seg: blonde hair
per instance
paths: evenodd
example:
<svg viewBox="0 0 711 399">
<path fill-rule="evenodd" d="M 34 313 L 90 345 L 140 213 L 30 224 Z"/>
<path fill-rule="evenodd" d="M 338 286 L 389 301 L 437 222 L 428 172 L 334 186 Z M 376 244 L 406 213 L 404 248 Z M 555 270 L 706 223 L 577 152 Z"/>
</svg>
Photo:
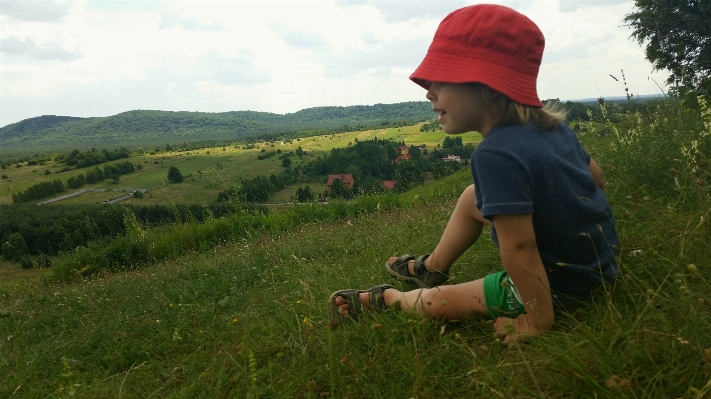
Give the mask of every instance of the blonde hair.
<svg viewBox="0 0 711 399">
<path fill-rule="evenodd" d="M 479 83 L 471 83 L 478 95 L 480 95 L 488 106 L 497 125 L 505 126 L 509 125 L 530 123 L 535 125 L 544 131 L 552 129 L 566 120 L 567 112 L 561 108 L 560 103 L 556 101 L 550 101 L 541 108 L 524 105 L 515 102 L 503 94 L 484 85 Z"/>
</svg>

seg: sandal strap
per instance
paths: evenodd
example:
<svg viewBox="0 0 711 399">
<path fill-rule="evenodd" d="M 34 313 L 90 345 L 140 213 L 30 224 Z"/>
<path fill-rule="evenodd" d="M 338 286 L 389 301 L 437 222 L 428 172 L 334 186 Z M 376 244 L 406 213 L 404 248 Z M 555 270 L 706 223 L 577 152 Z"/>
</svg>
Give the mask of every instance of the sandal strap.
<svg viewBox="0 0 711 399">
<path fill-rule="evenodd" d="M 386 309 L 387 307 L 384 300 L 383 296 L 383 292 L 388 289 L 395 288 L 391 285 L 378 285 L 380 286 L 375 286 L 369 289 L 370 295 L 370 301 L 371 305 L 374 310 L 379 310 Z"/>
<path fill-rule="evenodd" d="M 415 276 L 421 276 L 427 274 L 425 273 L 429 273 L 426 268 L 424 264 L 424 261 L 432 254 L 424 254 L 417 257 L 417 258 L 414 265 L 413 270 L 415 272 Z"/>
<path fill-rule="evenodd" d="M 355 290 L 347 290 L 341 292 L 337 295 L 345 299 L 348 305 L 348 311 L 349 315 L 355 319 L 362 314 L 362 306 L 359 300 L 359 294 L 364 291 L 353 289 Z"/>
</svg>

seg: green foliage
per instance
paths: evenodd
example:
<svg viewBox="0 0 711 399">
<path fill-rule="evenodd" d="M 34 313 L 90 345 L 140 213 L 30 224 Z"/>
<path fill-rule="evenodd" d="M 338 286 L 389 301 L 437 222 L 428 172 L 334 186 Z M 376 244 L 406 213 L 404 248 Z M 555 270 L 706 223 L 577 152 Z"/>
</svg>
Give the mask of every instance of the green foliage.
<svg viewBox="0 0 711 399">
<path fill-rule="evenodd" d="M 179 169 L 175 166 L 170 166 L 167 176 L 168 180 L 172 183 L 181 183 L 184 179 Z"/>
<path fill-rule="evenodd" d="M 442 129 L 441 125 L 436 118 L 433 120 L 423 124 L 420 128 L 420 132 L 432 132 L 441 131 Z"/>
<path fill-rule="evenodd" d="M 11 261 L 17 262 L 21 260 L 25 256 L 29 255 L 29 250 L 23 236 L 18 233 L 7 234 L 7 233 L 3 235 L 3 240 L 1 247 L 3 256 L 6 260 Z"/>
<path fill-rule="evenodd" d="M 625 21 L 633 30 L 632 35 L 640 45 L 645 45 L 646 58 L 652 62 L 656 70 L 666 70 L 670 71 L 669 84 L 686 86 L 691 89 L 711 90 L 711 23 L 711 4 L 707 1 L 677 0 L 635 0 L 636 10 L 625 17 Z"/>
<path fill-rule="evenodd" d="M 15 193 L 12 194 L 13 203 L 20 203 L 27 202 L 48 197 L 66 191 L 62 181 L 58 179 L 55 180 L 50 182 L 42 182 L 31 186 L 24 191 Z"/>
<path fill-rule="evenodd" d="M 290 158 L 288 157 L 284 157 L 282 160 L 282 161 L 281 165 L 286 168 L 291 166 L 292 163 Z"/>
<path fill-rule="evenodd" d="M 129 211 L 123 211 L 123 221 L 126 231 L 125 235 L 118 236 L 109 242 L 93 241 L 84 246 L 79 246 L 70 254 L 65 255 L 53 268 L 56 277 L 64 281 L 104 272 L 116 272 L 147 266 L 166 259 L 174 259 L 191 251 L 203 251 L 228 242 L 235 242 L 265 232 L 276 233 L 286 231 L 296 225 L 322 220 L 332 221 L 374 212 L 379 209 L 385 210 L 400 206 L 401 202 L 393 194 L 360 198 L 347 202 L 334 200 L 326 207 L 314 203 L 294 207 L 278 213 L 264 213 L 258 208 L 241 208 L 229 217 L 211 220 L 201 224 L 191 220 L 157 229 L 148 230 L 138 222 L 134 213 Z"/>
<path fill-rule="evenodd" d="M 606 125 L 612 135 L 608 150 L 601 155 L 599 160 L 610 176 L 612 190 L 617 184 L 626 187 L 639 187 L 633 191 L 636 196 L 647 196 L 656 198 L 675 207 L 696 206 L 710 202 L 711 184 L 708 160 L 711 155 L 711 113 L 703 96 L 698 98 L 680 99 L 671 98 L 644 113 L 637 111 L 628 113 L 627 120 L 619 126 L 606 119 Z M 605 118 L 607 113 L 605 104 L 599 104 L 602 114 Z"/>
<path fill-rule="evenodd" d="M 314 196 L 310 186 L 306 186 L 302 187 L 299 187 L 295 193 L 295 197 L 296 201 L 301 202 L 310 202 L 314 200 Z"/>
</svg>

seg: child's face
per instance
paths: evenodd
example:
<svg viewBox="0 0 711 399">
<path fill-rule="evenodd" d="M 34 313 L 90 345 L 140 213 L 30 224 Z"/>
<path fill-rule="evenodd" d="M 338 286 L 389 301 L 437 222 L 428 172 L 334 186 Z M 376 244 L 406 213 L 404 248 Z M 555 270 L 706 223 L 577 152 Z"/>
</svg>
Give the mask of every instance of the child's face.
<svg viewBox="0 0 711 399">
<path fill-rule="evenodd" d="M 474 131 L 486 136 L 494 125 L 490 110 L 483 98 L 472 84 L 466 84 L 432 82 L 430 88 L 427 92 L 426 97 L 432 104 L 433 110 L 439 114 L 439 121 L 446 133 L 451 134 L 457 134 Z"/>
</svg>

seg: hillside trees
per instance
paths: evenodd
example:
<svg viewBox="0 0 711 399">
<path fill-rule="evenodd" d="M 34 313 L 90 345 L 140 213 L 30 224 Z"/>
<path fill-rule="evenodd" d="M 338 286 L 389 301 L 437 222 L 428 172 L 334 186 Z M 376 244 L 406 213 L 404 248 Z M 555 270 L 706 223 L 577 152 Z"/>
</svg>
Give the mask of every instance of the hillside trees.
<svg viewBox="0 0 711 399">
<path fill-rule="evenodd" d="M 645 45 L 646 58 L 653 63 L 655 70 L 668 70 L 670 74 L 668 83 L 694 89 L 711 90 L 711 22 L 711 3 L 707 0 L 635 0 L 636 11 L 626 16 L 625 20 L 633 30 L 632 35 L 640 45 Z"/>
<path fill-rule="evenodd" d="M 25 191 L 14 193 L 12 195 L 13 203 L 19 203 L 28 202 L 61 193 L 65 191 L 65 187 L 62 181 L 58 179 L 56 179 L 50 182 L 42 182 L 29 187 Z"/>
</svg>

